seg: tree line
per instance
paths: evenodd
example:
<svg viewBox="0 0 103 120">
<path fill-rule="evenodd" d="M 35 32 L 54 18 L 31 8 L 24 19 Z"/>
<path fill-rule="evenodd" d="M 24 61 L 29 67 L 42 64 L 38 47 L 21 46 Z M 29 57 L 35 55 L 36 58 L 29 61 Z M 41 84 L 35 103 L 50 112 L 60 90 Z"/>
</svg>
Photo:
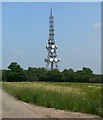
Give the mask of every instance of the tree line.
<svg viewBox="0 0 103 120">
<path fill-rule="evenodd" d="M 83 82 L 90 83 L 88 82 L 93 83 L 103 83 L 103 81 L 101 75 L 97 75 L 93 74 L 93 71 L 89 68 L 83 67 L 82 70 L 77 70 L 76 72 L 72 69 L 65 69 L 62 71 L 60 71 L 56 69 L 52 70 L 48 70 L 42 67 L 43 68 L 36 68 L 30 67 L 26 70 L 23 69 L 20 65 L 15 62 L 12 62 L 8 67 L 8 69 L 2 70 L 2 81 L 11 82 L 19 82 L 26 81 L 24 82 L 28 81 L 30 82 L 37 81 L 54 82 Z"/>
</svg>

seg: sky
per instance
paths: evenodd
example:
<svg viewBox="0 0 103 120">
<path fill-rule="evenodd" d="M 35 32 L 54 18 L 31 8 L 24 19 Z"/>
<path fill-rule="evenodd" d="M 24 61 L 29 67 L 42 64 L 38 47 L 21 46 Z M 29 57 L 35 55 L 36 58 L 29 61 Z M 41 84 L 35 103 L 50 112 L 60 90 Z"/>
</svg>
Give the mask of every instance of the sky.
<svg viewBox="0 0 103 120">
<path fill-rule="evenodd" d="M 61 60 L 59 64 L 60 71 L 61 70 L 71 68 L 76 71 L 81 69 L 84 67 L 88 67 L 92 69 L 94 73 L 101 73 L 101 31 L 101 3 L 97 2 L 29 2 L 14 2 L 16 3 L 10 2 L 3 2 L 2 5 L 2 65 L 3 69 L 7 68 L 10 63 L 14 61 L 18 63 L 22 67 L 25 69 L 28 69 L 28 67 L 45 67 L 45 64 L 44 59 L 46 58 L 47 54 L 46 45 L 47 45 L 49 29 L 49 23 L 50 9 L 51 7 L 53 11 L 54 21 L 55 37 L 56 43 L 58 47 L 57 52 L 58 50 L 58 56 Z"/>
</svg>

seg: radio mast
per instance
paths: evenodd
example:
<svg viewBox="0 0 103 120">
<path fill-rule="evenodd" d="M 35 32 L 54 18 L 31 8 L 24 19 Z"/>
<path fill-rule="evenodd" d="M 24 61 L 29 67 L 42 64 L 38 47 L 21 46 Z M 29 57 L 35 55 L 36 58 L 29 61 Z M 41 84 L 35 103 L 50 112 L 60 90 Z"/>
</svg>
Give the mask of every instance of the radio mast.
<svg viewBox="0 0 103 120">
<path fill-rule="evenodd" d="M 49 33 L 48 46 L 46 46 L 47 51 L 48 53 L 47 54 L 47 58 L 45 59 L 46 65 L 46 69 L 52 69 L 50 70 L 54 69 L 58 69 L 58 62 L 60 62 L 60 59 L 58 57 L 57 50 L 57 46 L 55 42 L 54 31 L 54 18 L 52 14 L 52 7 L 50 11 L 49 24 Z"/>
</svg>

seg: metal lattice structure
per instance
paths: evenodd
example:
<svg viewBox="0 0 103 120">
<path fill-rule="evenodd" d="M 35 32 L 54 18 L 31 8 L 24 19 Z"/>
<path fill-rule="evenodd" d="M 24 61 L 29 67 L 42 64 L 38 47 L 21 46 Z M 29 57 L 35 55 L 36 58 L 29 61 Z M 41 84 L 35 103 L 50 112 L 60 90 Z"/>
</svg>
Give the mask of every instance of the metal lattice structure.
<svg viewBox="0 0 103 120">
<path fill-rule="evenodd" d="M 57 50 L 57 46 L 55 42 L 54 31 L 54 18 L 52 14 L 52 8 L 50 12 L 49 23 L 49 33 L 48 46 L 46 46 L 47 52 L 48 52 L 47 57 L 45 60 L 46 64 L 46 69 L 52 69 L 50 70 L 54 69 L 58 69 L 58 62 L 60 62 L 60 59 L 58 57 Z"/>
</svg>

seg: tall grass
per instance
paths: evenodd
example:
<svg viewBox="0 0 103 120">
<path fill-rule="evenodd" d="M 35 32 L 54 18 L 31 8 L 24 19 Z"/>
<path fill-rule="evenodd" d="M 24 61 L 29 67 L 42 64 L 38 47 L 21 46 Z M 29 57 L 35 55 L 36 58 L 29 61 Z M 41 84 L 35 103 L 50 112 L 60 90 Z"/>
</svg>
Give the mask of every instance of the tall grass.
<svg viewBox="0 0 103 120">
<path fill-rule="evenodd" d="M 32 103 L 38 105 L 49 107 L 50 107 L 67 110 L 82 112 L 84 112 L 98 115 L 103 117 L 103 115 L 101 112 L 101 85 L 99 84 L 90 84 L 70 83 L 59 83 L 41 82 L 16 82 L 8 83 L 4 82 L 2 85 L 3 89 L 15 97 L 20 100 L 22 100 L 28 103 Z"/>
</svg>

